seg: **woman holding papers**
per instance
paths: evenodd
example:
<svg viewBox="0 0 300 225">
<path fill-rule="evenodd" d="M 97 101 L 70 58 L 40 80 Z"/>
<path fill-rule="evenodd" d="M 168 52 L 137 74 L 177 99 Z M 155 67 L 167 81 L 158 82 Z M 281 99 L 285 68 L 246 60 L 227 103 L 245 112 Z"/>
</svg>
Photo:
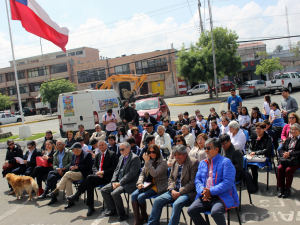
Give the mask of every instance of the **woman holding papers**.
<svg viewBox="0 0 300 225">
<path fill-rule="evenodd" d="M 132 205 L 134 213 L 135 221 L 134 225 L 139 225 L 144 223 L 148 221 L 148 216 L 146 210 L 146 199 L 152 196 L 163 193 L 167 191 L 168 181 L 166 176 L 168 167 L 167 162 L 163 157 L 160 152 L 159 146 L 153 144 L 148 147 L 147 153 L 143 153 L 143 158 L 145 162 L 145 165 L 142 170 L 137 183 L 137 190 L 132 193 Z M 142 210 L 140 215 L 139 207 Z"/>
<path fill-rule="evenodd" d="M 38 196 L 42 195 L 44 192 L 43 188 L 42 190 L 42 186 L 43 176 L 45 180 L 45 177 L 46 179 L 48 174 L 53 168 L 52 169 L 53 158 L 53 154 L 54 154 L 56 149 L 54 144 L 51 140 L 47 140 L 46 143 L 46 148 L 44 152 L 42 153 L 42 157 L 37 157 L 36 161 L 37 163 L 37 165 L 31 175 L 32 178 L 36 178 L 38 187 L 39 187 Z"/>
</svg>

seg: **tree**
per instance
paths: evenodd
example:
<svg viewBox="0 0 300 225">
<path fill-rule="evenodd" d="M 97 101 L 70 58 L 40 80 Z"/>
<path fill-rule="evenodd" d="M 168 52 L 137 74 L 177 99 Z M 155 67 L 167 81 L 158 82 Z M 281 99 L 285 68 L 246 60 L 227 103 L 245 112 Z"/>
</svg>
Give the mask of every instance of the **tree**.
<svg viewBox="0 0 300 225">
<path fill-rule="evenodd" d="M 10 99 L 10 97 L 6 95 L 2 95 L 0 92 L 0 110 L 3 110 L 9 108 L 13 103 Z"/>
<path fill-rule="evenodd" d="M 279 45 L 277 45 L 274 51 L 273 52 L 273 53 L 277 53 L 278 54 L 283 50 L 283 46 Z"/>
<path fill-rule="evenodd" d="M 214 70 L 212 50 L 212 46 L 211 35 L 210 31 L 205 31 L 201 36 L 196 44 L 196 45 L 191 44 L 189 50 L 186 50 L 184 44 L 181 50 L 177 53 L 178 58 L 175 63 L 176 63 L 180 77 L 183 77 L 189 81 L 189 83 L 202 81 L 207 83 L 210 88 L 210 98 L 212 98 L 212 88 L 214 85 Z M 213 29 L 213 30 L 216 60 L 217 77 L 222 79 L 225 75 L 229 76 L 238 73 L 236 72 L 242 68 L 241 57 L 237 53 L 238 45 L 235 41 L 238 39 L 238 35 L 234 32 L 225 28 L 217 27 Z"/>
<path fill-rule="evenodd" d="M 68 80 L 59 78 L 55 79 L 52 79 L 49 81 L 43 83 L 40 88 L 40 92 L 42 99 L 43 103 L 50 102 L 56 102 L 58 99 L 59 94 L 69 92 L 75 91 L 75 89 L 76 85 Z"/>
<path fill-rule="evenodd" d="M 260 58 L 265 59 L 269 57 L 269 54 L 265 51 L 261 51 L 257 54 Z"/>
<path fill-rule="evenodd" d="M 291 45 L 291 49 L 290 52 L 295 54 L 295 57 L 298 57 L 300 52 L 300 41 L 298 41 L 298 42 Z"/>
<path fill-rule="evenodd" d="M 265 59 L 260 60 L 260 65 L 257 65 L 256 67 L 256 71 L 254 73 L 257 75 L 264 74 L 268 74 L 268 79 L 273 79 L 273 72 L 275 71 L 284 69 L 284 67 L 280 64 L 280 60 L 277 56 L 277 58 L 273 58 Z"/>
</svg>

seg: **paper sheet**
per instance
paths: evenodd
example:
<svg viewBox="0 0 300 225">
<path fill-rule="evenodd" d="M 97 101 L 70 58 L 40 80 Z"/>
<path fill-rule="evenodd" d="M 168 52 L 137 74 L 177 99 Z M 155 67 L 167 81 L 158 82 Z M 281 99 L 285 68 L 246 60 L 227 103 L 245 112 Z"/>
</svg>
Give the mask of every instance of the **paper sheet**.
<svg viewBox="0 0 300 225">
<path fill-rule="evenodd" d="M 16 160 L 20 162 L 20 164 L 24 164 L 24 160 L 22 158 L 18 157 L 14 157 Z"/>
</svg>

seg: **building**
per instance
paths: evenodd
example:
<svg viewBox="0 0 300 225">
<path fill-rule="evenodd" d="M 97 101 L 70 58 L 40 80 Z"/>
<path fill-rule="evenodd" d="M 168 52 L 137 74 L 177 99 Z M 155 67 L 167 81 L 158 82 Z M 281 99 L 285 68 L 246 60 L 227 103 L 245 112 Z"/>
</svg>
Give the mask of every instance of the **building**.
<svg viewBox="0 0 300 225">
<path fill-rule="evenodd" d="M 88 61 L 99 60 L 99 51 L 96 49 L 85 47 L 80 47 L 82 48 L 70 49 L 65 53 L 62 51 L 47 54 L 31 57 L 16 60 L 18 76 L 22 107 L 34 107 L 35 103 L 35 99 L 38 95 L 41 84 L 46 80 L 54 78 L 65 78 L 73 81 L 72 72 L 74 65 L 83 61 Z M 9 95 L 14 104 L 10 107 L 12 112 L 18 110 L 18 105 L 17 94 L 13 62 L 10 60 L 10 67 L 0 69 L 0 93 Z"/>
<path fill-rule="evenodd" d="M 142 85 L 140 94 L 147 94 L 150 92 L 155 93 L 159 92 L 163 96 L 173 96 L 178 94 L 179 86 L 176 74 L 175 58 L 176 50 L 172 49 L 167 50 L 157 50 L 157 51 L 139 54 L 133 54 L 128 56 L 124 55 L 115 58 L 98 60 L 99 61 L 87 62 L 82 62 L 84 63 L 74 65 L 74 75 L 78 90 L 83 90 L 95 87 L 97 83 L 104 81 L 113 75 L 124 74 L 147 74 L 147 81 Z M 119 83 L 120 91 L 122 88 L 131 89 L 130 84 L 128 87 L 128 82 L 123 82 Z M 121 99 L 124 99 L 121 92 L 120 94 Z"/>
</svg>

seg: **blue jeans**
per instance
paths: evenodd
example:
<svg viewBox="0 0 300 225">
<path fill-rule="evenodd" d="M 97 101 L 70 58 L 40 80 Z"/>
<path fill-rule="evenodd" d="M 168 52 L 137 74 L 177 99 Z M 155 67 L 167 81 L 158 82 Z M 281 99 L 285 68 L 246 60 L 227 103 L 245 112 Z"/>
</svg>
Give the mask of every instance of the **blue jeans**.
<svg viewBox="0 0 300 225">
<path fill-rule="evenodd" d="M 136 201 L 140 204 L 146 204 L 146 199 L 148 199 L 148 198 L 157 194 L 156 191 L 155 191 L 152 189 L 146 190 L 148 191 L 143 192 L 140 190 L 138 189 L 134 191 L 131 196 L 132 200 L 130 201 Z"/>
<path fill-rule="evenodd" d="M 153 204 L 152 211 L 150 217 L 148 221 L 148 225 L 158 225 L 160 220 L 161 215 L 163 206 L 167 205 L 165 204 L 173 203 L 172 214 L 169 223 L 169 225 L 178 225 L 180 220 L 181 212 L 181 211 L 183 207 L 191 204 L 192 203 L 190 199 L 188 194 L 182 195 L 178 197 L 174 202 L 174 200 L 171 194 L 172 193 L 168 191 L 156 198 Z"/>
</svg>

